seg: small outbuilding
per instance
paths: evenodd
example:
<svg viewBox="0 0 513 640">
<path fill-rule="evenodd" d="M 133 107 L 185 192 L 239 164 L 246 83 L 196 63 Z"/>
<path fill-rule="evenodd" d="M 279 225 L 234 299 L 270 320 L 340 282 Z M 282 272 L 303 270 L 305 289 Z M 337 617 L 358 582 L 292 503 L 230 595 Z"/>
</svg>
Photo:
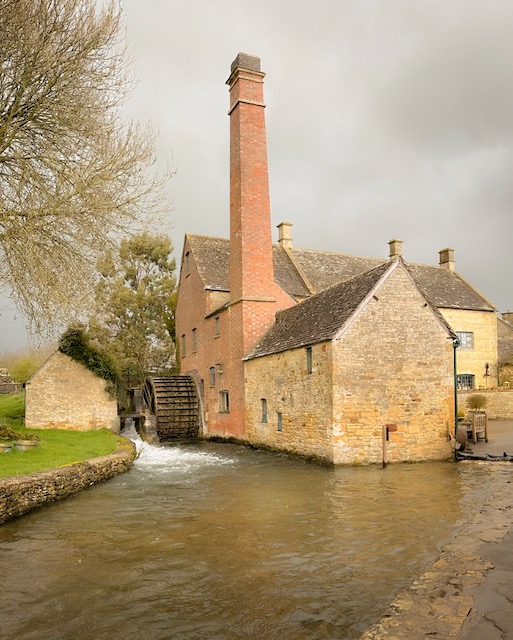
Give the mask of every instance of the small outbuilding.
<svg viewBox="0 0 513 640">
<path fill-rule="evenodd" d="M 56 351 L 29 379 L 25 385 L 25 423 L 26 427 L 40 429 L 45 428 L 79 430 L 94 430 L 106 428 L 119 434 L 118 400 L 107 391 L 108 382 L 60 351 Z"/>
</svg>

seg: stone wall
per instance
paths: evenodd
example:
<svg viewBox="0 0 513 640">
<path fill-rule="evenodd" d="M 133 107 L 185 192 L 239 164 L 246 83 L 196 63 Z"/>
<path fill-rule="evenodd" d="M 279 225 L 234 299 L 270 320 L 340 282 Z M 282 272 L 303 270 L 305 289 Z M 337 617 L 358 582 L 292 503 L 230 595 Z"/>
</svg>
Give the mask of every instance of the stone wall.
<svg viewBox="0 0 513 640">
<path fill-rule="evenodd" d="M 469 396 L 478 394 L 485 396 L 487 400 L 485 410 L 489 419 L 509 420 L 513 420 L 513 389 L 497 389 L 493 390 L 484 390 L 462 391 L 458 392 L 458 410 L 467 411 L 467 403 Z"/>
<path fill-rule="evenodd" d="M 0 479 L 0 524 L 33 510 L 49 502 L 60 500 L 76 493 L 90 486 L 107 480 L 119 474 L 127 471 L 131 466 L 136 456 L 135 444 L 123 438 L 124 441 L 113 454 L 77 463 L 64 467 L 33 474 Z"/>
<path fill-rule="evenodd" d="M 495 312 L 476 311 L 452 309 L 440 309 L 441 313 L 455 332 L 470 332 L 474 334 L 474 349 L 457 349 L 457 374 L 471 374 L 475 376 L 475 388 L 497 387 L 498 381 L 498 357 L 497 318 Z M 485 377 L 487 362 L 489 366 L 489 376 Z"/>
<path fill-rule="evenodd" d="M 246 385 L 246 432 L 249 443 L 326 460 L 336 464 L 381 463 L 383 459 L 382 433 L 384 425 L 395 424 L 398 430 L 390 433 L 387 449 L 389 462 L 446 459 L 453 454 L 447 431 L 454 425 L 453 358 L 452 338 L 442 320 L 427 304 L 404 268 L 397 268 L 340 336 L 329 342 L 312 345 L 313 373 L 307 373 L 306 347 L 248 360 L 245 365 Z M 262 419 L 262 398 L 267 400 L 268 417 L 266 423 Z M 278 431 L 278 413 L 280 413 L 282 431 Z"/>
<path fill-rule="evenodd" d="M 398 267 L 378 290 L 340 339 L 339 345 L 334 348 L 334 441 L 335 463 L 380 463 L 383 458 L 383 425 L 394 424 L 397 430 L 389 433 L 387 456 L 389 462 L 448 459 L 452 452 L 447 430 L 454 424 L 453 349 L 449 333 L 433 310 L 428 305 L 404 269 Z"/>
<path fill-rule="evenodd" d="M 27 428 L 58 428 L 74 430 L 89 430 L 107 428 L 119 434 L 119 422 L 117 400 L 106 391 L 107 382 L 67 356 L 56 351 L 27 382 L 25 386 L 25 424 Z"/>
<path fill-rule="evenodd" d="M 295 349 L 265 357 L 253 359 L 245 363 L 245 369 L 247 393 L 246 400 L 246 435 L 249 442 L 254 445 L 267 447 L 276 450 L 282 450 L 326 461 L 333 462 L 332 438 L 331 436 L 333 395 L 331 353 L 331 342 L 312 345 L 312 374 L 307 374 L 307 356 L 305 348 Z M 262 399 L 267 400 L 267 422 L 262 421 Z M 281 431 L 278 430 L 278 413 L 281 414 Z"/>
</svg>

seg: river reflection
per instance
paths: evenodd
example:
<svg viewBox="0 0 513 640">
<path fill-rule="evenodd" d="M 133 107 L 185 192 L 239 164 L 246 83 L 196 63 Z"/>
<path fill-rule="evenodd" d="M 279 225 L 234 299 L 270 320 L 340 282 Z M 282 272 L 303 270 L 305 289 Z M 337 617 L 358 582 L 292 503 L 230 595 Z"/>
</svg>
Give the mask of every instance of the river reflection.
<svg viewBox="0 0 513 640">
<path fill-rule="evenodd" d="M 124 640 L 128 639 L 161 640 L 172 638 L 196 640 L 356 638 L 379 617 L 392 598 L 433 561 L 466 508 L 475 508 L 491 490 L 489 467 L 444 463 L 332 469 L 279 455 L 231 445 L 201 443 L 179 447 L 144 447 L 132 471 L 59 503 L 55 503 L 0 527 L 0 574 L 2 578 L 2 613 L 0 629 L 1 640 Z"/>
</svg>

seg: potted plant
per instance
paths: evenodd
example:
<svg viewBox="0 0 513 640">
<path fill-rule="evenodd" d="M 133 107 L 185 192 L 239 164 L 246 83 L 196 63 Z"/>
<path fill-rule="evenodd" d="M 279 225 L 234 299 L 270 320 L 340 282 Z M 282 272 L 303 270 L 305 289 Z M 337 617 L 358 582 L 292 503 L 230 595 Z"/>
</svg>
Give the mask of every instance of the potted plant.
<svg viewBox="0 0 513 640">
<path fill-rule="evenodd" d="M 487 399 L 484 395 L 480 394 L 474 394 L 468 397 L 467 406 L 469 410 L 478 413 L 484 413 L 484 409 L 487 403 Z"/>
</svg>

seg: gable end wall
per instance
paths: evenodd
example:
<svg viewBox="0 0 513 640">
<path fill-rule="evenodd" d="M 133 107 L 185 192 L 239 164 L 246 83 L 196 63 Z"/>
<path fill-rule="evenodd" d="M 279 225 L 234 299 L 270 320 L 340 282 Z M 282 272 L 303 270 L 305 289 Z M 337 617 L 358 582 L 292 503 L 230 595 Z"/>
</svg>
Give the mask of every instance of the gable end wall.
<svg viewBox="0 0 513 640">
<path fill-rule="evenodd" d="M 25 412 L 25 427 L 41 429 L 46 428 L 78 430 L 82 431 L 107 428 L 119 434 L 119 422 L 117 402 L 106 390 L 107 382 L 64 354 L 57 352 L 27 381 L 25 392 L 26 407 Z"/>
</svg>

